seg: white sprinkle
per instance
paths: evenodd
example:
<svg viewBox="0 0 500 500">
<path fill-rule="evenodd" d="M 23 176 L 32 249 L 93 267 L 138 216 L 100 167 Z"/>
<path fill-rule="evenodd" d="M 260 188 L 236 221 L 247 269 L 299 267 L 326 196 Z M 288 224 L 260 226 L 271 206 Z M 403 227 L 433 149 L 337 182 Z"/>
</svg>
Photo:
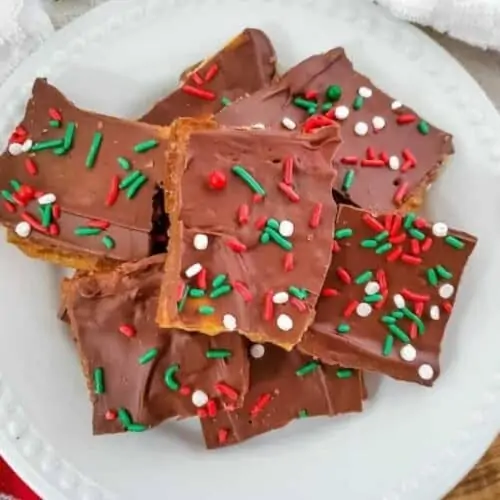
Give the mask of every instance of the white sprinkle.
<svg viewBox="0 0 500 500">
<path fill-rule="evenodd" d="M 8 152 L 13 156 L 15 156 L 19 155 L 23 153 L 22 145 L 18 143 L 11 143 L 8 147 Z"/>
<path fill-rule="evenodd" d="M 237 327 L 237 322 L 235 317 L 231 314 L 225 314 L 223 317 L 223 325 L 226 331 L 232 331 L 236 329 Z"/>
<path fill-rule="evenodd" d="M 280 330 L 287 331 L 291 330 L 293 327 L 293 321 L 291 317 L 285 314 L 280 314 L 277 319 L 277 325 Z"/>
<path fill-rule="evenodd" d="M 287 220 L 282 220 L 279 225 L 279 233 L 284 237 L 290 237 L 293 235 L 294 231 L 294 225 L 291 221 Z"/>
<path fill-rule="evenodd" d="M 348 117 L 350 112 L 348 107 L 344 106 L 338 106 L 335 110 L 335 118 L 339 120 L 344 120 Z"/>
<path fill-rule="evenodd" d="M 208 246 L 208 238 L 207 234 L 199 233 L 194 236 L 193 241 L 193 245 L 196 250 L 206 250 Z"/>
<path fill-rule="evenodd" d="M 374 281 L 371 281 L 367 283 L 365 287 L 365 294 L 368 295 L 372 295 L 378 293 L 380 290 L 380 286 L 378 282 Z"/>
<path fill-rule="evenodd" d="M 197 275 L 202 269 L 202 265 L 200 263 L 196 263 L 192 265 L 185 271 L 185 275 L 187 278 L 191 278 Z"/>
<path fill-rule="evenodd" d="M 438 292 L 440 297 L 444 299 L 447 299 L 453 296 L 455 290 L 453 285 L 449 283 L 444 283 L 446 284 L 441 285 Z"/>
<path fill-rule="evenodd" d="M 432 232 L 434 236 L 441 238 L 443 238 L 447 236 L 448 232 L 448 227 L 445 223 L 441 222 L 438 222 L 432 225 Z"/>
<path fill-rule="evenodd" d="M 399 170 L 400 166 L 400 161 L 398 157 L 394 155 L 389 158 L 389 168 L 392 170 Z"/>
<path fill-rule="evenodd" d="M 283 304 L 287 303 L 289 299 L 289 295 L 287 292 L 283 291 L 282 292 L 278 292 L 273 295 L 272 300 L 274 304 Z"/>
<path fill-rule="evenodd" d="M 400 101 L 394 100 L 391 105 L 391 109 L 394 111 L 397 110 L 402 107 L 402 103 Z"/>
<path fill-rule="evenodd" d="M 18 223 L 15 228 L 15 233 L 21 238 L 26 238 L 30 235 L 31 231 L 31 227 L 29 223 L 25 221 Z"/>
<path fill-rule="evenodd" d="M 433 305 L 430 307 L 429 314 L 429 315 L 431 319 L 436 321 L 440 319 L 440 309 L 438 305 Z"/>
<path fill-rule="evenodd" d="M 197 407 L 201 407 L 205 406 L 208 402 L 209 399 L 207 394 L 204 391 L 200 390 L 195 390 L 192 394 L 192 401 L 193 405 Z"/>
<path fill-rule="evenodd" d="M 358 89 L 358 93 L 361 97 L 365 98 L 369 98 L 371 97 L 373 93 L 371 89 L 367 87 L 363 86 Z"/>
<path fill-rule="evenodd" d="M 256 124 L 252 124 L 251 127 L 253 129 L 261 130 L 265 130 L 266 127 L 265 126 L 263 123 L 254 123 Z"/>
<path fill-rule="evenodd" d="M 51 193 L 46 193 L 38 198 L 38 203 L 41 205 L 43 205 L 55 203 L 56 199 L 56 198 L 55 194 Z"/>
<path fill-rule="evenodd" d="M 263 357 L 265 353 L 265 349 L 264 345 L 260 344 L 256 343 L 258 344 L 253 344 L 250 349 L 250 354 L 254 359 L 258 359 Z"/>
<path fill-rule="evenodd" d="M 364 122 L 357 122 L 354 127 L 354 131 L 356 135 L 361 136 L 365 136 L 368 132 L 368 125 Z"/>
<path fill-rule="evenodd" d="M 373 116 L 372 123 L 373 127 L 376 131 L 381 130 L 386 126 L 386 122 L 384 118 L 380 116 L 375 116 L 374 118 Z"/>
<path fill-rule="evenodd" d="M 431 365 L 427 364 L 423 364 L 419 366 L 418 370 L 418 374 L 422 380 L 431 380 L 434 376 L 434 371 Z"/>
<path fill-rule="evenodd" d="M 281 123 L 283 127 L 289 130 L 295 130 L 296 128 L 296 124 L 294 121 L 287 117 L 284 117 Z"/>
<path fill-rule="evenodd" d="M 361 317 L 366 317 L 370 315 L 372 311 L 372 309 L 371 305 L 367 303 L 362 302 L 357 306 L 356 311 L 357 315 Z"/>
<path fill-rule="evenodd" d="M 401 358 L 405 361 L 410 362 L 414 361 L 415 360 L 417 356 L 417 352 L 415 348 L 410 344 L 406 344 L 401 348 L 400 353 Z"/>
<path fill-rule="evenodd" d="M 398 309 L 404 308 L 406 304 L 405 301 L 404 297 L 400 294 L 396 294 L 393 296 L 393 300 L 395 305 Z"/>
<path fill-rule="evenodd" d="M 25 152 L 29 152 L 31 149 L 33 145 L 33 141 L 31 139 L 27 139 L 22 145 L 22 151 Z"/>
</svg>

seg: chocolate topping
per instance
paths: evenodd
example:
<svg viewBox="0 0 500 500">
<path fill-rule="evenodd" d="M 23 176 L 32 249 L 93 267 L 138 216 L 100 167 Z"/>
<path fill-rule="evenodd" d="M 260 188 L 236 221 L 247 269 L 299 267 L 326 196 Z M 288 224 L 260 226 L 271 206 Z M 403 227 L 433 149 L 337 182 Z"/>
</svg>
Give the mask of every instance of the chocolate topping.
<svg viewBox="0 0 500 500">
<path fill-rule="evenodd" d="M 410 213 L 403 218 L 399 215 L 374 216 L 355 208 L 340 205 L 336 225 L 336 247 L 322 293 L 317 305 L 315 322 L 304 336 L 299 347 L 303 352 L 316 356 L 325 362 L 383 373 L 395 378 L 430 385 L 439 377 L 439 354 L 445 328 L 454 304 L 463 270 L 477 240 L 469 234 L 449 229 L 442 223 L 432 225 Z"/>
<path fill-rule="evenodd" d="M 201 422 L 207 447 L 214 448 L 236 443 L 284 426 L 294 419 L 322 415 L 331 416 L 349 412 L 358 412 L 362 411 L 363 388 L 359 372 L 331 366 L 324 366 L 308 357 L 302 355 L 295 350 L 289 353 L 269 344 L 264 346 L 257 344 L 250 349 L 258 348 L 254 352 L 263 357 L 250 359 L 250 373 L 251 385 L 242 408 L 231 411 L 219 411 L 214 418 L 202 418 Z"/>
<path fill-rule="evenodd" d="M 125 409 L 131 417 L 132 422 L 148 428 L 170 417 L 177 416 L 185 417 L 208 411 L 193 404 L 197 396 L 206 397 L 210 403 L 201 405 L 206 408 L 241 405 L 248 386 L 248 363 L 244 339 L 236 334 L 224 333 L 215 338 L 173 330 L 162 330 L 156 326 L 154 319 L 156 312 L 165 256 L 157 255 L 132 264 L 124 264 L 112 272 L 84 276 L 80 275 L 65 284 L 66 301 L 72 328 L 77 341 L 94 408 L 93 425 L 95 434 L 111 433 L 126 430 L 145 430 L 141 427 L 128 428 L 119 417 L 119 409 Z M 96 390 L 95 377 L 100 370 L 103 380 L 102 391 Z M 221 392 L 221 383 L 233 390 L 229 399 L 227 390 Z M 110 418 L 114 412 L 118 412 L 118 418 Z"/>
<path fill-rule="evenodd" d="M 453 150 L 450 135 L 435 128 L 417 116 L 416 112 L 405 106 L 399 106 L 389 96 L 377 89 L 371 81 L 354 70 L 343 49 L 337 48 L 323 54 L 312 56 L 291 69 L 276 83 L 224 109 L 216 118 L 219 124 L 230 126 L 248 126 L 258 123 L 273 129 L 284 129 L 283 119 L 288 118 L 292 124 L 309 132 L 335 120 L 341 125 L 342 143 L 335 156 L 334 165 L 338 172 L 335 184 L 335 193 L 338 199 L 378 212 L 388 211 L 407 203 L 415 204 L 420 193 L 420 188 L 431 183 L 443 161 Z"/>
<path fill-rule="evenodd" d="M 156 104 L 140 121 L 158 125 L 168 125 L 174 120 L 180 117 L 210 116 L 218 112 L 229 103 L 254 92 L 267 85 L 274 79 L 276 57 L 273 46 L 268 38 L 262 31 L 255 29 L 246 29 L 233 39 L 219 52 L 190 70 L 184 75 L 180 87 L 167 97 Z M 196 90 L 202 91 L 196 95 Z"/>
<path fill-rule="evenodd" d="M 166 206 L 171 218 L 170 242 L 158 319 L 161 326 L 181 328 L 214 335 L 225 329 L 236 329 L 252 340 L 272 342 L 289 349 L 298 342 L 314 316 L 314 309 L 331 257 L 331 246 L 335 205 L 330 194 L 334 172 L 330 166 L 330 160 L 339 140 L 336 128 L 328 128 L 312 136 L 304 136 L 254 131 L 212 130 L 193 132 L 188 142 L 176 141 L 177 148 L 168 169 L 175 176 L 165 186 L 170 195 Z M 172 127 L 173 137 L 184 137 L 191 124 L 185 119 Z"/>
</svg>

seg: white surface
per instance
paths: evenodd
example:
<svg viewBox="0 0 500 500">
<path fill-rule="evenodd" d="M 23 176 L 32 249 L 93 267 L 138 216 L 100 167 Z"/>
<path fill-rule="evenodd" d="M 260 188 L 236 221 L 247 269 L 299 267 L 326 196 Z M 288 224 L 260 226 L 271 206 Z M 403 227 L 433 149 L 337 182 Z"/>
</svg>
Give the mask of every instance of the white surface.
<svg viewBox="0 0 500 500">
<path fill-rule="evenodd" d="M 170 423 L 142 435 L 91 437 L 89 403 L 71 339 L 56 317 L 60 271 L 48 265 L 30 260 L 8 245 L 0 244 L 0 309 L 2 316 L 0 340 L 0 450 L 19 473 L 48 500 L 69 499 L 74 500 L 166 498 L 216 500 L 261 500 L 317 498 L 324 495 L 349 500 L 433 500 L 448 491 L 482 454 L 499 429 L 500 415 L 500 337 L 498 333 L 499 233 L 497 218 L 499 207 L 500 118 L 477 85 L 450 56 L 414 28 L 390 19 L 377 7 L 353 0 L 177 0 L 111 1 L 60 32 L 27 60 L 0 89 L 0 136 L 4 141 L 20 116 L 35 74 L 47 75 L 81 106 L 124 116 L 137 116 L 176 82 L 178 74 L 191 62 L 199 60 L 246 25 L 262 27 L 273 37 L 282 64 L 286 67 L 313 53 L 342 43 L 360 70 L 372 75 L 374 82 L 417 109 L 436 124 L 454 133 L 457 153 L 446 172 L 431 192 L 427 210 L 436 219 L 478 234 L 480 242 L 468 268 L 444 345 L 441 376 L 434 389 L 369 378 L 371 397 L 364 414 L 333 419 L 302 419 L 287 428 L 237 447 L 211 452 L 204 451 L 197 422 Z"/>
</svg>

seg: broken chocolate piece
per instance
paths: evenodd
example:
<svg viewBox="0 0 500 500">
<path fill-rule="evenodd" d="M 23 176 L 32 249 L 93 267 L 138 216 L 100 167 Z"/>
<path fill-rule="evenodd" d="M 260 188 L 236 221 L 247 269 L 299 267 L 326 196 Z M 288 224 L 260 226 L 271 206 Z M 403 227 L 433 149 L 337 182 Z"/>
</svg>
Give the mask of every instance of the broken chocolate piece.
<svg viewBox="0 0 500 500">
<path fill-rule="evenodd" d="M 341 125 L 342 144 L 335 155 L 334 166 L 339 172 L 334 185 L 337 200 L 376 212 L 392 211 L 396 208 L 403 210 L 418 207 L 421 203 L 425 188 L 432 183 L 444 161 L 453 151 L 451 136 L 429 124 L 414 111 L 389 97 L 364 76 L 355 71 L 342 48 L 336 48 L 322 54 L 310 57 L 289 70 L 278 82 L 223 110 L 215 119 L 224 126 L 250 126 L 257 123 L 272 129 L 314 131 L 335 121 Z"/>
<path fill-rule="evenodd" d="M 238 130 L 199 130 L 202 124 L 185 118 L 172 126 L 172 155 L 167 170 L 172 177 L 166 181 L 167 207 L 171 223 L 170 241 L 158 318 L 159 324 L 164 327 L 198 331 L 212 336 L 224 330 L 236 330 L 254 341 L 275 343 L 289 350 L 295 345 L 314 318 L 314 309 L 331 257 L 332 232 L 336 208 L 331 195 L 334 172 L 330 165 L 332 155 L 339 142 L 337 128 L 324 129 L 313 136 Z"/>
<path fill-rule="evenodd" d="M 317 357 L 326 363 L 343 365 L 386 374 L 397 379 L 411 381 L 430 386 L 440 375 L 439 359 L 440 348 L 446 326 L 453 308 L 464 267 L 476 244 L 476 240 L 472 235 L 450 229 L 445 223 L 431 224 L 411 212 L 404 217 L 398 214 L 379 216 L 348 206 L 339 206 L 336 226 L 336 247 L 322 293 L 317 305 L 317 314 L 313 325 L 304 336 L 299 348 L 304 352 Z"/>
<path fill-rule="evenodd" d="M 221 51 L 192 68 L 183 76 L 182 81 L 178 89 L 155 105 L 141 120 L 147 123 L 158 125 L 168 125 L 179 117 L 211 116 L 232 103 L 243 97 L 256 91 L 272 82 L 275 76 L 275 69 L 276 57 L 273 46 L 267 36 L 261 31 L 257 29 L 246 29 L 230 41 Z"/>
<path fill-rule="evenodd" d="M 218 411 L 215 416 L 202 418 L 201 423 L 207 448 L 216 448 L 237 443 L 258 435 L 283 427 L 295 419 L 323 415 L 331 416 L 345 413 L 362 411 L 363 387 L 359 372 L 355 370 L 323 365 L 309 357 L 302 355 L 297 351 L 287 352 L 273 345 L 254 344 L 250 348 L 250 375 L 251 385 L 243 406 L 239 409 L 229 409 Z"/>
<path fill-rule="evenodd" d="M 93 406 L 93 428 L 95 434 L 145 430 L 170 417 L 179 416 L 184 417 L 199 414 L 211 414 L 229 400 L 233 406 L 241 406 L 248 384 L 248 362 L 244 339 L 231 333 L 224 333 L 215 338 L 185 332 L 160 330 L 154 322 L 157 307 L 165 255 L 157 255 L 132 264 L 124 264 L 111 272 L 80 276 L 65 282 L 64 291 L 70 321 L 80 354 Z"/>
</svg>

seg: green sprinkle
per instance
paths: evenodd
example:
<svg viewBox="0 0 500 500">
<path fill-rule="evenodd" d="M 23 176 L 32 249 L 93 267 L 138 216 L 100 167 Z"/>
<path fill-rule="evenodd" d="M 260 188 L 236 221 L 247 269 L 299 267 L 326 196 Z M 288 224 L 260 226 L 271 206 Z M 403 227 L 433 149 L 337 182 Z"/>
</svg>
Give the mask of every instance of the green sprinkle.
<svg viewBox="0 0 500 500">
<path fill-rule="evenodd" d="M 341 86 L 337 85 L 331 85 L 327 88 L 326 93 L 326 98 L 334 102 L 338 101 L 341 98 L 342 94 L 342 90 Z"/>
<path fill-rule="evenodd" d="M 414 313 L 409 309 L 405 307 L 401 309 L 401 310 L 407 318 L 408 318 L 417 325 L 418 334 L 422 336 L 425 332 L 425 326 L 421 319 Z"/>
<path fill-rule="evenodd" d="M 335 230 L 334 238 L 338 240 L 348 238 L 352 236 L 353 234 L 353 230 L 350 228 L 344 228 L 336 231 Z"/>
<path fill-rule="evenodd" d="M 126 171 L 131 170 L 132 166 L 130 161 L 127 158 L 123 157 L 118 157 L 117 160 L 119 167 Z"/>
<path fill-rule="evenodd" d="M 210 315 L 214 313 L 215 312 L 215 308 L 211 306 L 207 305 L 203 305 L 198 308 L 198 312 L 203 315 Z"/>
<path fill-rule="evenodd" d="M 94 369 L 93 375 L 94 391 L 95 394 L 102 394 L 105 392 L 104 375 L 104 371 L 102 367 L 99 367 Z"/>
<path fill-rule="evenodd" d="M 382 351 L 383 356 L 387 357 L 391 354 L 393 347 L 394 343 L 394 339 L 393 335 L 389 334 L 385 337 L 384 341 Z"/>
<path fill-rule="evenodd" d="M 308 294 L 307 290 L 299 288 L 295 286 L 291 286 L 287 289 L 291 296 L 292 295 L 301 300 L 305 300 L 307 298 Z"/>
<path fill-rule="evenodd" d="M 420 241 L 426 240 L 425 239 L 426 237 L 424 233 L 418 229 L 412 228 L 413 229 L 409 229 L 408 233 L 414 238 Z"/>
<path fill-rule="evenodd" d="M 277 231 L 279 230 L 279 222 L 278 220 L 273 218 L 269 218 L 266 222 L 267 227 L 269 227 Z"/>
<path fill-rule="evenodd" d="M 435 270 L 440 277 L 444 279 L 448 280 L 453 278 L 453 274 L 443 266 L 441 265 L 437 265 L 435 268 Z"/>
<path fill-rule="evenodd" d="M 311 116 L 315 114 L 316 114 L 317 110 L 317 106 L 313 107 L 312 107 L 308 109 L 308 114 Z"/>
<path fill-rule="evenodd" d="M 342 324 L 339 324 L 336 330 L 338 334 L 345 334 L 349 332 L 351 328 L 350 327 L 349 325 L 345 323 L 340 323 Z"/>
<path fill-rule="evenodd" d="M 427 271 L 426 275 L 428 283 L 432 286 L 436 286 L 438 283 L 438 278 L 435 269 L 431 268 L 430 267 Z"/>
<path fill-rule="evenodd" d="M 272 240 L 277 244 L 283 249 L 287 251 L 291 251 L 293 249 L 293 245 L 290 241 L 285 238 L 278 232 L 270 228 L 265 228 L 264 232 L 268 233 L 271 240 Z"/>
<path fill-rule="evenodd" d="M 369 270 L 367 270 L 357 276 L 354 280 L 356 284 L 361 285 L 359 284 L 364 284 L 371 280 L 373 276 L 373 272 Z"/>
<path fill-rule="evenodd" d="M 41 222 L 43 227 L 49 227 L 52 219 L 52 205 L 50 204 L 45 204 L 47 205 L 40 206 L 41 216 Z"/>
<path fill-rule="evenodd" d="M 377 234 L 373 239 L 379 243 L 383 241 L 388 238 L 389 234 L 389 232 L 387 231 L 381 231 L 381 232 Z"/>
<path fill-rule="evenodd" d="M 301 410 L 300 410 L 298 414 L 298 418 L 307 418 L 309 416 L 307 410 L 303 409 Z"/>
<path fill-rule="evenodd" d="M 148 179 L 145 175 L 141 174 L 140 175 L 130 186 L 127 191 L 126 196 L 129 199 L 133 199 L 136 195 L 142 186 L 146 183 Z"/>
<path fill-rule="evenodd" d="M 262 196 L 266 195 L 266 192 L 259 182 L 241 165 L 236 165 L 232 167 L 232 172 L 241 179 L 256 193 Z"/>
<path fill-rule="evenodd" d="M 141 366 L 148 363 L 154 359 L 155 359 L 159 352 L 160 351 L 156 348 L 151 348 L 138 358 L 138 362 Z"/>
<path fill-rule="evenodd" d="M 465 243 L 457 238 L 453 236 L 448 236 L 445 238 L 445 242 L 452 247 L 456 249 L 462 249 L 465 247 Z"/>
<path fill-rule="evenodd" d="M 127 428 L 127 431 L 132 432 L 143 432 L 147 430 L 149 428 L 145 426 L 145 425 L 137 423 L 131 423 L 133 424 L 129 424 Z"/>
<path fill-rule="evenodd" d="M 108 235 L 106 235 L 102 238 L 102 242 L 104 245 L 108 250 L 112 250 L 115 246 L 115 242 L 113 238 Z"/>
<path fill-rule="evenodd" d="M 376 254 L 379 255 L 385 253 L 391 249 L 392 248 L 392 244 L 388 242 L 378 247 L 375 251 Z"/>
<path fill-rule="evenodd" d="M 402 342 L 406 344 L 410 343 L 411 342 L 410 338 L 401 328 L 394 324 L 389 324 L 388 327 L 391 333 Z"/>
<path fill-rule="evenodd" d="M 422 120 L 421 120 L 418 125 L 417 128 L 419 132 L 423 135 L 428 135 L 430 131 L 430 129 L 429 125 L 426 121 Z"/>
<path fill-rule="evenodd" d="M 394 317 L 386 315 L 381 317 L 381 321 L 386 324 L 395 324 L 397 320 Z"/>
<path fill-rule="evenodd" d="M 298 369 L 295 371 L 296 375 L 301 377 L 311 373 L 315 371 L 320 365 L 317 361 L 311 361 L 303 365 Z"/>
<path fill-rule="evenodd" d="M 72 147 L 74 142 L 74 138 L 76 130 L 76 126 L 75 122 L 69 122 L 66 128 L 65 135 L 63 140 L 62 151 L 56 149 L 55 153 L 59 155 L 67 153 Z"/>
<path fill-rule="evenodd" d="M 391 313 L 391 316 L 397 319 L 401 319 L 405 316 L 404 315 L 400 310 L 396 310 Z"/>
<path fill-rule="evenodd" d="M 261 235 L 260 238 L 260 243 L 264 244 L 268 244 L 270 241 L 270 237 L 269 233 L 264 231 Z"/>
<path fill-rule="evenodd" d="M 405 216 L 404 221 L 403 227 L 406 229 L 410 229 L 413 225 L 414 222 L 417 217 L 417 216 L 415 213 L 411 212 Z"/>
<path fill-rule="evenodd" d="M 366 239 L 362 241 L 361 241 L 360 245 L 364 248 L 368 248 L 372 249 L 377 247 L 378 246 L 378 242 L 376 240 L 372 239 Z"/>
<path fill-rule="evenodd" d="M 74 234 L 77 236 L 92 236 L 99 235 L 102 231 L 103 230 L 99 228 L 85 227 L 78 227 L 74 230 Z"/>
<path fill-rule="evenodd" d="M 134 152 L 139 153 L 143 153 L 157 147 L 159 143 L 157 140 L 153 139 L 136 144 L 134 147 Z"/>
<path fill-rule="evenodd" d="M 336 373 L 337 377 L 341 379 L 345 379 L 350 378 L 353 374 L 353 370 L 349 369 L 338 369 Z"/>
<path fill-rule="evenodd" d="M 21 186 L 20 182 L 15 179 L 10 180 L 11 187 L 16 191 L 20 191 L 18 190 L 22 187 Z"/>
<path fill-rule="evenodd" d="M 11 203 L 15 203 L 15 201 L 10 192 L 6 190 L 1 190 L 1 194 L 3 198 L 4 198 Z"/>
<path fill-rule="evenodd" d="M 165 372 L 164 377 L 164 381 L 168 388 L 172 390 L 173 391 L 178 391 L 180 387 L 180 385 L 175 378 L 175 375 L 181 367 L 177 364 L 173 364 L 168 367 Z"/>
<path fill-rule="evenodd" d="M 52 128 L 60 128 L 61 124 L 61 122 L 57 120 L 50 120 L 49 122 L 49 126 Z"/>
<path fill-rule="evenodd" d="M 194 298 L 201 298 L 205 296 L 205 291 L 202 289 L 197 288 L 193 288 L 189 290 L 189 297 Z"/>
<path fill-rule="evenodd" d="M 209 297 L 213 299 L 226 295 L 232 291 L 232 286 L 228 284 L 225 284 L 215 289 L 210 293 Z"/>
<path fill-rule="evenodd" d="M 344 177 L 342 188 L 344 191 L 348 191 L 352 186 L 354 181 L 355 173 L 354 169 L 349 169 L 346 173 Z"/>
<path fill-rule="evenodd" d="M 122 180 L 119 185 L 119 189 L 125 189 L 132 185 L 142 174 L 139 170 L 132 172 L 129 174 L 123 179 Z"/>
<path fill-rule="evenodd" d="M 224 349 L 208 349 L 205 354 L 207 359 L 223 359 L 231 357 L 232 354 L 230 350 Z"/>
<path fill-rule="evenodd" d="M 99 152 L 103 139 L 103 134 L 100 132 L 95 132 L 92 140 L 86 160 L 85 164 L 87 168 L 93 168 Z"/>
<path fill-rule="evenodd" d="M 334 104 L 330 102 L 325 102 L 321 107 L 322 112 L 327 112 L 331 109 L 333 108 Z"/>
<path fill-rule="evenodd" d="M 212 283 L 212 287 L 215 288 L 217 288 L 221 286 L 226 281 L 227 277 L 227 275 L 225 274 L 219 274 L 213 279 Z"/>
<path fill-rule="evenodd" d="M 221 104 L 225 107 L 230 105 L 231 104 L 231 100 L 230 99 L 226 97 L 222 97 L 221 100 Z"/>
<path fill-rule="evenodd" d="M 362 96 L 358 95 L 357 95 L 354 100 L 352 106 L 354 110 L 360 110 L 363 106 L 364 102 L 364 98 Z"/>
<path fill-rule="evenodd" d="M 295 99 L 294 97 L 293 104 L 298 107 L 299 107 L 308 111 L 309 111 L 312 107 L 315 111 L 317 107 L 317 103 L 313 101 L 300 97 L 296 97 Z"/>
<path fill-rule="evenodd" d="M 182 297 L 181 298 L 177 303 L 177 309 L 180 314 L 183 310 L 187 300 L 190 288 L 189 286 L 185 286 Z"/>
<path fill-rule="evenodd" d="M 133 421 L 131 416 L 129 412 L 124 408 L 119 408 L 118 411 L 118 417 L 123 427 L 126 429 L 131 425 L 133 424 Z"/>
<path fill-rule="evenodd" d="M 33 144 L 30 150 L 32 152 L 36 152 L 45 150 L 58 148 L 62 146 L 63 146 L 63 140 L 61 139 L 56 139 L 54 140 L 50 140 L 38 142 Z"/>
<path fill-rule="evenodd" d="M 379 294 L 374 294 L 370 295 L 366 295 L 363 299 L 363 302 L 370 303 L 375 303 L 380 301 L 383 300 L 383 295 Z"/>
</svg>

